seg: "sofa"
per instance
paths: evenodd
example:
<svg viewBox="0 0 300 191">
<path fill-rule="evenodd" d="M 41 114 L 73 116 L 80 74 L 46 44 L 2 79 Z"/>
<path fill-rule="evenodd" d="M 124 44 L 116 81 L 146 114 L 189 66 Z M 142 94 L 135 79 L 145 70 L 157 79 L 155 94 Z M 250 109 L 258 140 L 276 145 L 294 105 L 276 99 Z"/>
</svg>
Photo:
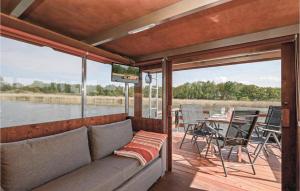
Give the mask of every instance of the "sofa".
<svg viewBox="0 0 300 191">
<path fill-rule="evenodd" d="M 83 127 L 65 132 L 59 134 L 16 142 L 1 144 L 1 189 L 8 191 L 21 191 L 25 190 L 44 191 L 108 191 L 112 190 L 123 191 L 140 191 L 147 190 L 166 172 L 166 143 L 164 143 L 159 156 L 148 164 L 142 167 L 138 160 L 132 158 L 117 156 L 112 153 L 122 147 L 131 141 L 134 133 L 132 129 L 131 119 L 119 122 L 103 125 L 99 125 L 87 127 Z"/>
</svg>

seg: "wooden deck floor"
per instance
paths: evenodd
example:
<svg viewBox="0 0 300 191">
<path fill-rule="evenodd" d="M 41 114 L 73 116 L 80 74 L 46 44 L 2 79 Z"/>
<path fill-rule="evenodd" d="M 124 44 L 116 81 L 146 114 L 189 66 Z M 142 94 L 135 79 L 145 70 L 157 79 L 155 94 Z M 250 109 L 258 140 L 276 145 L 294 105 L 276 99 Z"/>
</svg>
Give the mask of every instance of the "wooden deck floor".
<svg viewBox="0 0 300 191">
<path fill-rule="evenodd" d="M 223 170 L 220 159 L 213 155 L 210 154 L 206 160 L 204 157 L 206 149 L 206 144 L 205 140 L 200 139 L 199 143 L 202 157 L 200 157 L 196 147 L 189 143 L 183 145 L 182 149 L 179 149 L 180 142 L 183 135 L 183 133 L 175 132 L 173 134 L 173 172 L 168 173 L 155 184 L 151 189 L 151 191 L 173 190 L 176 191 L 185 191 L 208 190 L 219 191 L 231 190 L 229 191 L 244 190 L 262 191 L 264 190 L 271 191 L 281 190 L 281 159 L 279 150 L 276 148 L 268 147 L 270 154 L 268 158 L 265 153 L 262 152 L 255 164 L 256 175 L 253 174 L 251 166 L 241 165 L 243 166 L 228 167 L 228 177 L 224 176 Z M 225 164 L 227 166 L 246 163 L 248 158 L 245 154 L 242 155 L 243 163 L 237 163 L 237 156 L 235 153 Z M 250 152 L 254 152 L 254 148 L 249 147 Z M 224 150 L 224 155 L 227 156 L 225 152 Z"/>
</svg>

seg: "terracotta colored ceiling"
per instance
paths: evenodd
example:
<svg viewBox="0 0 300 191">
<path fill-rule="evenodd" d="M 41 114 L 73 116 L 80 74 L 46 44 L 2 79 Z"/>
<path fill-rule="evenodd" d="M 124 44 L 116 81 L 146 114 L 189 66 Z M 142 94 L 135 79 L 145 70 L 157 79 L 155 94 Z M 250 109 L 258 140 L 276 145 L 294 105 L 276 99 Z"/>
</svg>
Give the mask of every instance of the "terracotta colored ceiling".
<svg viewBox="0 0 300 191">
<path fill-rule="evenodd" d="M 30 22 L 60 33 L 80 40 L 83 40 L 96 34 L 102 31 L 145 15 L 179 1 L 180 0 L 42 0 L 44 1 L 34 8 L 30 13 L 26 14 L 24 19 Z"/>
<path fill-rule="evenodd" d="M 163 51 L 186 46 L 225 38 L 243 34 L 250 33 L 277 27 L 299 23 L 299 0 L 236 0 L 235 1 L 216 7 L 176 20 L 163 24 L 146 31 L 132 35 L 127 36 L 105 44 L 100 47 L 117 53 L 134 57 L 142 56 Z"/>
<path fill-rule="evenodd" d="M 3 13 L 8 14 L 18 5 L 21 0 L 2 0 L 0 1 L 1 11 Z"/>
<path fill-rule="evenodd" d="M 299 23 L 299 0 L 232 0 L 232 2 L 227 3 L 175 20 L 160 25 L 151 29 L 135 34 L 127 36 L 99 46 L 101 48 L 124 55 L 133 57 L 138 57 L 182 47 L 225 38 L 293 24 Z M 106 30 L 148 14 L 177 2 L 181 0 L 78 0 L 36 0 L 33 7 L 32 5 L 21 18 L 27 21 L 79 40 L 85 40 L 93 36 Z M 1 0 L 1 12 L 9 14 L 20 0 Z"/>
</svg>

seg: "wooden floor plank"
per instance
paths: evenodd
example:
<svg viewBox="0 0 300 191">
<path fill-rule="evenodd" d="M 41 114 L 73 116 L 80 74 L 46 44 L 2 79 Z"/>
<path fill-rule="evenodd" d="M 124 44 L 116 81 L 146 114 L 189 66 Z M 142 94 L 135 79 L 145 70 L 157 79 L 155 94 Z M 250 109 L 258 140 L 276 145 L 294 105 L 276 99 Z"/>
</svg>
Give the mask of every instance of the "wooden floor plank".
<svg viewBox="0 0 300 191">
<path fill-rule="evenodd" d="M 259 191 L 270 190 L 275 191 L 281 189 L 281 156 L 280 152 L 277 148 L 270 146 L 268 147 L 269 157 L 264 152 L 260 155 L 255 164 L 256 175 L 253 174 L 251 166 L 241 165 L 248 162 L 246 154 L 241 154 L 242 162 L 238 162 L 237 152 L 233 152 L 229 160 L 225 162 L 225 166 L 240 165 L 240 166 L 227 167 L 228 173 L 228 177 L 225 177 L 221 163 L 218 154 L 214 155 L 209 152 L 209 156 L 205 159 L 204 157 L 207 145 L 205 139 L 199 139 L 198 141 L 201 153 L 201 157 L 195 145 L 190 142 L 185 143 L 181 150 L 179 147 L 183 134 L 179 132 L 173 132 L 173 171 L 168 173 L 155 184 L 150 190 L 153 191 L 172 190 L 177 191 L 215 190 L 213 191 L 222 190 L 236 191 L 239 190 L 244 191 L 261 190 Z M 250 153 L 254 151 L 256 145 L 252 145 L 249 147 Z M 221 152 L 224 156 L 228 156 L 225 150 Z"/>
</svg>

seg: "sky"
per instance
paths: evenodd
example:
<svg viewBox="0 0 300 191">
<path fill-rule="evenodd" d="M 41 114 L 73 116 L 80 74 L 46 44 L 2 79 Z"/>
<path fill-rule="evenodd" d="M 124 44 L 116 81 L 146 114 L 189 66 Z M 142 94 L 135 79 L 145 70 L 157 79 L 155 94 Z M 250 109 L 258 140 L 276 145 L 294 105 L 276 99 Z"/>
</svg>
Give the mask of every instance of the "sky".
<svg viewBox="0 0 300 191">
<path fill-rule="evenodd" d="M 79 84 L 81 81 L 81 58 L 52 50 L 51 48 L 45 47 L 41 47 L 1 37 L 0 38 L 1 59 L 0 72 L 0 76 L 10 83 L 17 82 L 25 84 L 29 84 L 36 80 L 47 82 L 68 83 Z M 173 86 L 177 86 L 187 82 L 206 81 L 215 81 L 216 83 L 230 81 L 234 81 L 249 84 L 253 84 L 264 87 L 280 87 L 281 83 L 281 73 L 280 60 L 275 61 L 268 61 L 256 63 L 227 66 L 197 69 L 191 70 L 179 71 L 173 72 Z M 117 85 L 121 85 L 121 83 L 111 82 L 111 65 L 99 63 L 88 60 L 87 63 L 87 84 L 92 85 L 99 84 L 103 86 L 111 84 Z"/>
<path fill-rule="evenodd" d="M 254 84 L 263 87 L 281 87 L 281 60 L 276 60 L 274 61 L 268 61 L 252 63 L 244 64 L 214 67 L 202 69 L 198 69 L 182 71 L 177 71 L 173 73 L 173 85 L 176 86 L 183 84 L 188 81 L 190 82 L 201 81 L 214 81 L 218 83 L 229 81 L 233 81 L 242 83 L 247 84 Z"/>
</svg>

